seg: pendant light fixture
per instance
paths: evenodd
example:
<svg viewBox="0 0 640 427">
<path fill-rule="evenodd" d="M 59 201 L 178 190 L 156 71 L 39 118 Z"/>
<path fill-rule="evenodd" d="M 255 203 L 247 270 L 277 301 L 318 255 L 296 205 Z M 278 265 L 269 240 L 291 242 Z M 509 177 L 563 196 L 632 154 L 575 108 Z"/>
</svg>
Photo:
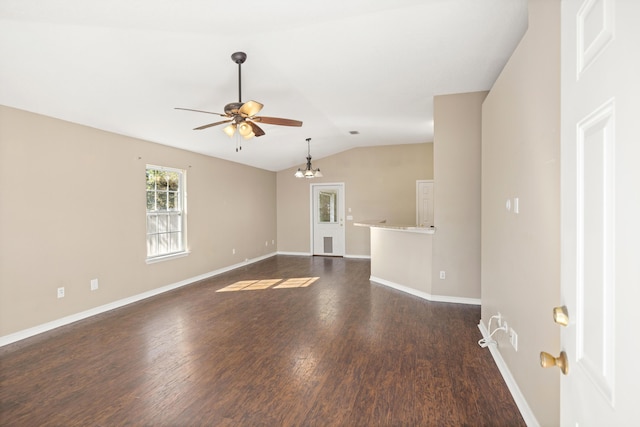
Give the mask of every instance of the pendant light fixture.
<svg viewBox="0 0 640 427">
<path fill-rule="evenodd" d="M 307 138 L 306 140 L 308 144 L 308 154 L 307 159 L 306 168 L 303 172 L 299 167 L 294 176 L 297 178 L 319 178 L 323 176 L 319 168 L 314 170 L 312 167 L 311 163 L 310 146 L 310 142 L 311 138 Z"/>
</svg>

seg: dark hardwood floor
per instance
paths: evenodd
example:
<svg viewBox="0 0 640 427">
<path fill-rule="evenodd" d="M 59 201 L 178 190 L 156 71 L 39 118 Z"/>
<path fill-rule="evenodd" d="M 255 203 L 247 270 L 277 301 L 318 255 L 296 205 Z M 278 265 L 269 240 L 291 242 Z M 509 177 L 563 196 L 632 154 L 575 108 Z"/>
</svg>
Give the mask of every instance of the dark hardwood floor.
<svg viewBox="0 0 640 427">
<path fill-rule="evenodd" d="M 478 347 L 480 309 L 476 306 L 430 302 L 368 281 L 371 266 L 368 260 L 314 257 L 278 256 L 0 348 L 0 425 L 5 426 L 463 426 L 525 426 L 524 422 L 488 350 Z M 260 282 L 239 291 L 216 292 L 239 281 L 300 278 L 319 277 L 315 282 L 297 281 L 308 286 L 275 288 L 271 282 Z"/>
</svg>

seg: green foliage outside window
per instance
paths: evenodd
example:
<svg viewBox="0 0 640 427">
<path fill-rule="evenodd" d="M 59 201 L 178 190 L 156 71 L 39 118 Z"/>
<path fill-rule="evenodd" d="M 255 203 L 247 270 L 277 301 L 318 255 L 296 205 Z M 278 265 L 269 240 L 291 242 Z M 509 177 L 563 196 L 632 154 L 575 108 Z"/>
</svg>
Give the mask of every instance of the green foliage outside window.
<svg viewBox="0 0 640 427">
<path fill-rule="evenodd" d="M 176 210 L 181 209 L 179 195 L 180 175 L 176 172 L 154 169 L 147 169 L 146 176 L 147 204 L 147 211 L 163 211 Z"/>
</svg>

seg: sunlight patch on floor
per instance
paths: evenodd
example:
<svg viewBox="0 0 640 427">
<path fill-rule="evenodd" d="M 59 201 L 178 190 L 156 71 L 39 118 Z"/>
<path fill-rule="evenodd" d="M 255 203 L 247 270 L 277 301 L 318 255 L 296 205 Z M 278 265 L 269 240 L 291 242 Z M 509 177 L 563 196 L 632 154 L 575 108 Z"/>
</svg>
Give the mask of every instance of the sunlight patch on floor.
<svg viewBox="0 0 640 427">
<path fill-rule="evenodd" d="M 215 292 L 230 292 L 239 291 L 272 289 L 297 288 L 307 287 L 319 279 L 319 277 L 305 277 L 306 278 L 277 279 L 249 280 L 239 281 L 218 290 Z"/>
<path fill-rule="evenodd" d="M 275 289 L 282 288 L 294 288 L 307 287 L 320 278 L 318 277 L 309 277 L 307 278 L 292 278 L 287 280 L 279 285 L 274 287 Z"/>
</svg>

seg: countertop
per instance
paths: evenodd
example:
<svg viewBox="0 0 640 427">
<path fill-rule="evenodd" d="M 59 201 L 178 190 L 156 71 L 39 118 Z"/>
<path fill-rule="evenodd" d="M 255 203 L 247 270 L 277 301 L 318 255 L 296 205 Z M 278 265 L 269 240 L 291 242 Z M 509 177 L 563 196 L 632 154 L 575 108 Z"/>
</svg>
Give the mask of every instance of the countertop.
<svg viewBox="0 0 640 427">
<path fill-rule="evenodd" d="M 435 234 L 435 226 L 428 227 L 413 225 L 392 224 L 388 224 L 385 220 L 367 220 L 365 221 L 354 222 L 353 226 L 371 227 L 376 228 L 410 232 L 416 233 L 431 234 Z"/>
</svg>

